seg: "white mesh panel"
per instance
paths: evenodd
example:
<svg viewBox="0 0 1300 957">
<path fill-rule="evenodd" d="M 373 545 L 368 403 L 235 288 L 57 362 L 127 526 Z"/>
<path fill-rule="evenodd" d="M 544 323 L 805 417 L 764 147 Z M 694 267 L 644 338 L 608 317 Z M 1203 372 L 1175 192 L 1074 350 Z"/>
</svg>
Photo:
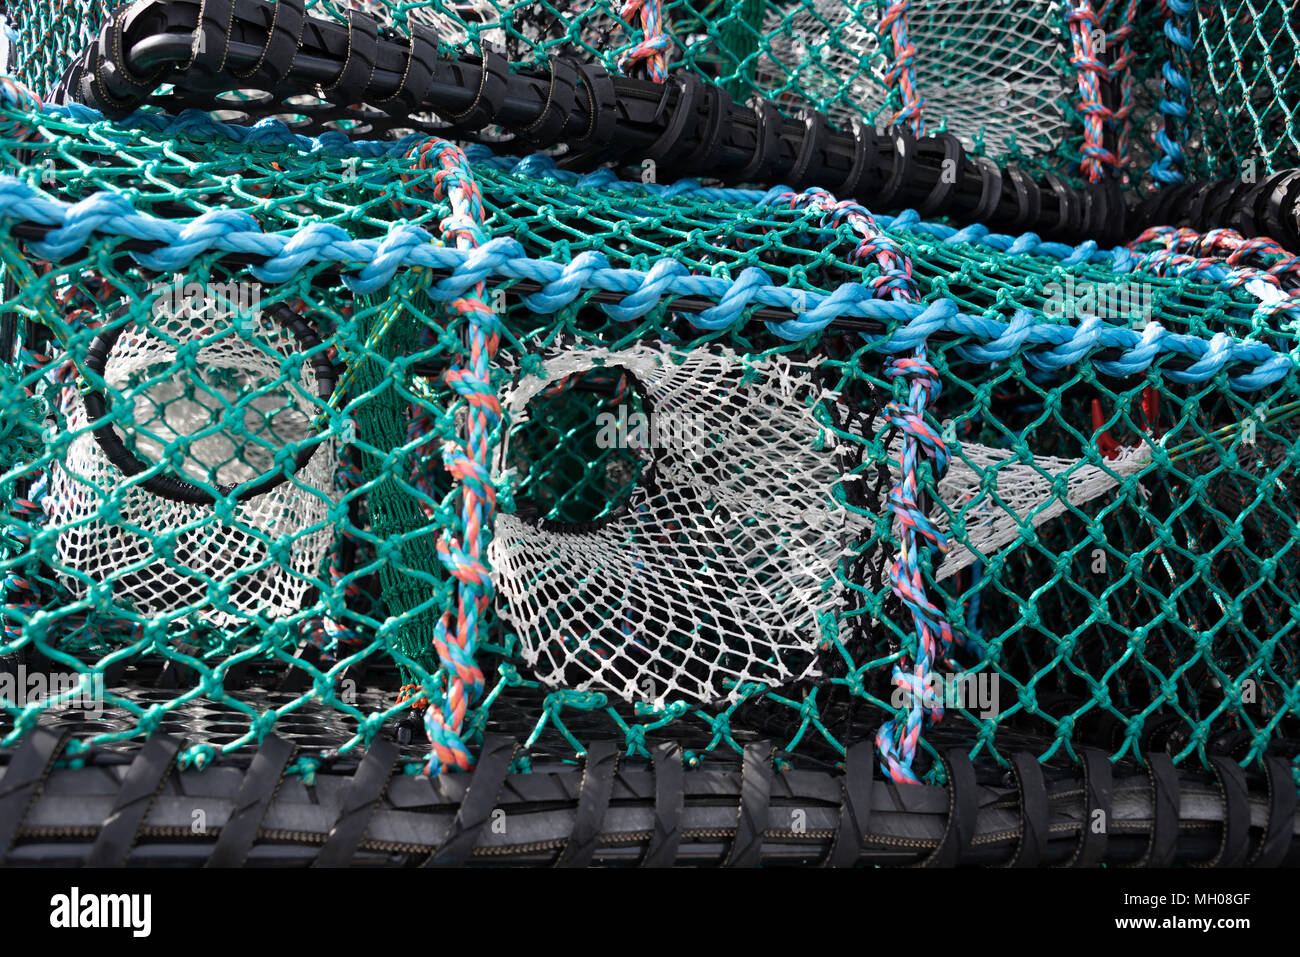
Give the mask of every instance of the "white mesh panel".
<svg viewBox="0 0 1300 957">
<path fill-rule="evenodd" d="M 542 375 L 523 377 L 501 397 L 513 431 L 528 421 L 530 401 L 558 379 L 598 367 L 622 367 L 636 379 L 650 409 L 696 424 L 701 438 L 697 443 L 644 450 L 643 457 L 654 465 L 611 520 L 577 528 L 552 528 L 511 514 L 499 514 L 489 556 L 497 581 L 499 612 L 521 638 L 523 658 L 544 684 L 612 693 L 630 701 L 685 698 L 696 701 L 734 700 L 738 682 L 777 684 L 817 675 L 814 652 L 821 638 L 821 615 L 835 612 L 841 595 L 835 573 L 838 560 L 865 534 L 869 520 L 836 505 L 831 490 L 842 480 L 834 443 L 812 416 L 815 403 L 837 401 L 814 383 L 809 365 L 778 356 L 747 358 L 719 349 L 678 353 L 651 342 L 625 351 L 564 351 L 545 358 Z M 932 508 L 932 519 L 947 532 L 951 514 L 965 508 L 963 534 L 951 536 L 948 557 L 935 571 L 940 580 L 1018 540 L 1024 531 L 1097 498 L 1150 462 L 1148 450 L 1127 450 L 1105 467 L 1052 456 L 1019 461 L 1016 451 L 964 444 L 938 486 L 943 506 Z M 892 483 L 898 481 L 902 437 L 892 435 L 887 450 Z M 509 458 L 508 439 L 499 451 L 498 467 Z M 885 422 L 875 418 L 869 434 L 880 435 Z M 871 469 L 850 481 L 872 481 Z"/>
<path fill-rule="evenodd" d="M 1012 136 L 1026 155 L 1043 155 L 1061 142 L 1068 131 L 1062 104 L 1074 98 L 1067 77 L 1061 71 L 1065 58 L 1060 43 L 1062 17 L 1058 0 L 930 0 L 912 4 L 907 13 L 908 34 L 917 52 L 913 66 L 929 132 L 937 131 L 941 122 L 970 149 L 981 134 L 990 156 L 1004 153 Z M 876 114 L 888 95 L 884 78 L 890 67 L 878 35 L 879 9 L 867 3 L 852 9 L 835 0 L 806 0 L 791 13 L 770 7 L 763 27 L 769 52 L 758 59 L 757 81 L 783 99 L 800 104 L 825 99 L 827 115 L 844 123 Z"/>
<path fill-rule="evenodd" d="M 59 579 L 78 596 L 85 596 L 92 582 L 111 581 L 114 602 L 151 615 L 190 609 L 217 625 L 239 622 L 246 615 L 283 616 L 298 610 L 311 579 L 318 580 L 333 530 L 324 524 L 334 489 L 337 454 L 332 442 L 323 442 L 302 471 L 272 490 L 236 504 L 228 521 L 219 518 L 215 506 L 187 504 L 158 496 L 129 480 L 110 462 L 89 430 L 81 397 L 68 388 L 63 401 L 67 432 L 75 436 L 62 463 L 52 468 L 46 508 L 58 536 Z M 177 316 L 154 318 L 151 332 L 128 326 L 115 344 L 104 370 L 114 413 L 133 396 L 133 416 L 118 422 L 118 430 L 146 463 L 166 460 L 173 475 L 210 484 L 244 482 L 268 471 L 279 448 L 309 437 L 317 381 L 309 363 L 293 361 L 300 349 L 294 337 L 269 317 L 257 318 L 214 339 L 209 320 Z M 183 359 L 170 339 L 197 353 Z M 197 339 L 211 340 L 195 349 Z"/>
<path fill-rule="evenodd" d="M 605 690 L 630 700 L 654 700 L 666 694 L 701 701 L 735 697 L 735 682 L 779 683 L 815 674 L 812 655 L 821 636 L 818 615 L 836 607 L 833 569 L 861 526 L 859 517 L 835 505 L 830 491 L 840 477 L 832 450 L 818 449 L 819 428 L 810 406 L 821 396 L 806 367 L 779 356 L 747 360 L 728 353 L 697 351 L 675 356 L 652 343 L 627 350 L 569 352 L 548 359 L 543 376 L 525 378 L 502 397 L 513 428 L 526 421 L 528 401 L 552 381 L 600 365 L 624 367 L 635 376 L 653 412 L 697 427 L 699 440 L 656 449 L 654 486 L 637 485 L 621 513 L 587 533 L 549 530 L 506 513 L 498 516 L 489 558 L 497 576 L 500 612 L 521 636 L 524 658 L 543 682 L 572 688 Z"/>
</svg>

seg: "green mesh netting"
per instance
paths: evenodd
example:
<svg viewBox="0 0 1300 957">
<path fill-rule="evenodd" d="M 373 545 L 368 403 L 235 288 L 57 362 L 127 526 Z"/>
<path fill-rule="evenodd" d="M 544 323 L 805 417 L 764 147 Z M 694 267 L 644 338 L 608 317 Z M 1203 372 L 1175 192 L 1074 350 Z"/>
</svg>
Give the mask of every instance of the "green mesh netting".
<svg viewBox="0 0 1300 957">
<path fill-rule="evenodd" d="M 1185 141 L 1190 176 L 1251 177 L 1295 167 L 1300 161 L 1300 35 L 1300 10 L 1294 2 L 1278 1 L 1254 5 L 1218 4 L 1208 8 L 1194 7 L 1178 21 L 1191 45 L 1171 44 L 1171 63 L 1189 84 Z"/>
<path fill-rule="evenodd" d="M 1231 2 L 1201 4 L 1178 1 L 1141 6 L 1134 38 L 1138 54 L 1133 64 L 1135 99 L 1133 119 L 1138 152 L 1131 172 L 1135 180 L 1145 178 L 1153 186 L 1185 179 L 1245 179 L 1248 183 L 1300 164 L 1300 69 L 1298 65 L 1300 8 L 1290 0 L 1245 4 Z"/>
<path fill-rule="evenodd" d="M 586 279 L 567 297 L 533 279 L 489 271 L 482 297 L 502 325 L 489 386 L 507 405 L 490 470 L 503 527 L 583 537 L 582 561 L 560 562 L 537 535 L 494 553 L 499 593 L 478 621 L 473 653 L 486 681 L 462 728 L 470 750 L 488 728 L 518 732 L 532 753 L 571 758 L 602 737 L 640 753 L 655 739 L 683 741 L 690 761 L 772 736 L 791 761 L 837 762 L 849 743 L 913 716 L 892 676 L 917 660 L 916 624 L 890 583 L 890 565 L 908 536 L 885 501 L 908 462 L 886 408 L 908 394 L 886 364 L 923 307 L 948 304 L 969 322 L 932 333 L 926 347 L 941 389 L 924 413 L 952 457 L 946 486 L 927 461 L 916 467 L 924 514 L 949 536 L 948 558 L 919 556 L 919 581 L 953 635 L 934 667 L 948 682 L 996 694 L 948 702 L 920 736 L 917 771 L 939 775 L 926 756 L 953 740 L 990 762 L 1028 743 L 1043 760 L 1073 760 L 1081 743 L 1100 743 L 1118 759 L 1155 747 L 1194 763 L 1215 747 L 1253 761 L 1276 739 L 1296 736 L 1300 681 L 1294 650 L 1298 588 L 1296 330 L 1272 293 L 1217 266 L 1164 276 L 1158 260 L 966 233 L 906 216 L 879 220 L 916 280 L 916 310 L 876 313 L 870 337 L 843 323 L 791 338 L 751 299 L 710 332 L 661 289 L 629 319 L 603 309 L 621 300 Z M 76 726 L 79 747 L 131 742 L 160 727 L 189 734 L 192 757 L 247 746 L 274 727 L 319 748 L 351 748 L 399 725 L 413 759 L 430 749 L 409 719 L 449 681 L 439 624 L 458 609 L 457 583 L 437 553 L 444 531 L 465 531 L 457 493 L 472 477 L 448 473 L 443 446 L 464 439 L 474 407 L 444 373 L 464 364 L 471 324 L 438 289 L 447 272 L 399 263 L 379 283 L 363 283 L 381 248 L 449 242 L 440 225 L 452 211 L 406 150 L 366 155 L 233 138 L 212 126 L 175 131 L 165 120 L 118 125 L 6 108 L 3 345 L 5 669 L 80 675 L 55 698 L 3 704 L 3 745 L 42 721 Z M 610 171 L 579 178 L 538 157 L 523 162 L 470 150 L 488 239 L 513 239 L 512 258 L 570 266 L 597 252 L 609 267 L 660 276 L 665 266 L 739 285 L 760 269 L 798 317 L 854 283 L 887 300 L 880 263 L 856 257 L 853 223 L 742 191 L 622 182 Z M 862 92 L 890 38 L 848 75 L 823 67 L 873 6 L 831 23 L 814 5 L 667 5 L 672 64 L 783 102 L 876 115 L 906 106 L 882 80 L 878 102 Z M 641 36 L 607 7 L 392 5 L 396 20 L 433 7 L 475 36 L 497 30 L 519 58 L 559 42 L 615 63 Z M 689 460 L 713 477 L 704 499 L 654 498 L 645 440 L 612 445 L 599 439 L 603 416 L 622 403 L 630 414 L 706 407 L 734 428 Z M 205 230 L 310 236 L 329 229 L 334 252 L 305 254 L 279 274 L 201 240 L 179 271 L 149 240 L 151 223 L 186 223 L 217 210 L 254 219 L 205 220 Z M 103 13 L 98 6 L 32 4 L 18 43 L 29 81 L 46 85 Z M 1071 94 L 1044 95 L 1034 133 L 995 145 L 955 104 L 933 117 L 994 150 L 1063 158 L 1084 139 Z M 1111 327 L 1161 327 L 1201 346 L 1118 355 L 1095 316 Z M 998 27 L 1036 43 L 1008 25 L 1040 6 L 1043 51 L 1069 32 L 1059 6 L 1013 3 Z M 828 560 L 822 519 L 776 507 L 776 488 L 813 489 L 808 501 L 836 518 Z M 213 501 L 177 502 L 143 484 L 170 476 L 201 490 L 233 484 Z M 637 605 L 622 600 L 614 557 L 633 541 Z M 917 64 L 971 57 L 969 46 L 939 36 Z M 614 518 L 653 513 L 655 534 L 620 538 Z M 98 681 L 105 706 L 92 714 L 66 705 Z M 945 75 L 927 98 L 961 100 L 960 80 Z M 109 452 L 116 441 L 144 467 L 129 478 Z M 1015 337 L 1030 326 L 1063 330 L 1048 346 Z M 1064 47 L 1049 54 L 1058 86 L 1071 70 Z M 722 495 L 731 484 L 754 488 L 743 509 Z M 735 610 L 738 583 L 767 591 Z M 998 75 L 1020 45 L 980 67 Z M 787 568 L 801 548 L 823 565 Z M 966 23 L 950 3 L 934 24 Z M 239 498 L 268 476 L 275 487 Z"/>
</svg>

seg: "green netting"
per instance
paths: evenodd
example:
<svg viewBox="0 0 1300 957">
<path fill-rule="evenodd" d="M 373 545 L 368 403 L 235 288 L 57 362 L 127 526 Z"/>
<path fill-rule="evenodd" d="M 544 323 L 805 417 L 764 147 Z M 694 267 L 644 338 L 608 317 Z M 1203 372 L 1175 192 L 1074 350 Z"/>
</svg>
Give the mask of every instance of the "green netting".
<svg viewBox="0 0 1300 957">
<path fill-rule="evenodd" d="M 1248 183 L 1300 164 L 1300 69 L 1297 65 L 1299 8 L 1290 0 L 1250 4 L 1230 3 L 1194 4 L 1179 1 L 1142 7 L 1136 32 L 1141 48 L 1134 65 L 1136 96 L 1135 126 L 1144 157 L 1137 157 L 1132 174 L 1138 179 L 1154 164 L 1154 184 L 1197 179 L 1245 179 Z"/>
<path fill-rule="evenodd" d="M 1248 5 L 1220 4 L 1207 8 L 1194 7 L 1180 22 L 1191 41 L 1189 50 L 1174 43 L 1170 61 L 1189 85 L 1185 142 L 1189 176 L 1253 177 L 1295 167 L 1300 161 L 1300 32 L 1297 4 L 1284 1 Z"/>
<path fill-rule="evenodd" d="M 954 639 L 934 670 L 998 698 L 949 702 L 942 722 L 924 727 L 918 769 L 938 776 L 924 755 L 950 740 L 993 762 L 1027 742 L 1043 760 L 1072 760 L 1085 742 L 1122 759 L 1156 747 L 1190 763 L 1221 747 L 1248 761 L 1298 730 L 1296 420 L 1296 330 L 1265 280 L 1209 261 L 1179 272 L 1146 247 L 1127 256 L 955 230 L 907 216 L 879 220 L 916 280 L 918 309 L 875 313 L 886 338 L 840 325 L 782 337 L 750 298 L 709 332 L 660 288 L 642 314 L 620 321 L 593 280 L 558 305 L 531 299 L 538 281 L 488 272 L 483 297 L 502 322 L 490 389 L 510 397 L 554 355 L 624 355 L 648 344 L 677 356 L 738 357 L 708 382 L 710 402 L 733 416 L 748 437 L 705 455 L 716 474 L 741 474 L 759 496 L 790 475 L 789 438 L 752 423 L 788 366 L 799 386 L 784 396 L 816 438 L 794 440 L 808 461 L 830 461 L 838 476 L 818 504 L 839 517 L 838 555 L 801 600 L 816 612 L 790 654 L 764 646 L 762 604 L 737 610 L 738 628 L 705 607 L 740 574 L 778 566 L 803 541 L 800 520 L 758 508 L 719 540 L 693 541 L 687 520 L 661 537 L 694 550 L 668 561 L 647 545 L 634 567 L 657 568 L 664 594 L 701 581 L 699 612 L 653 619 L 537 584 L 542 638 L 492 604 L 478 621 L 474 655 L 487 680 L 463 727 L 470 750 L 489 728 L 518 732 L 533 753 L 571 758 L 601 737 L 640 752 L 657 739 L 685 742 L 690 760 L 770 735 L 793 761 L 837 762 L 848 744 L 910 717 L 892 676 L 917 658 L 915 623 L 890 584 L 889 565 L 907 537 L 885 504 L 901 461 L 900 434 L 879 419 L 907 387 L 886 373 L 887 353 L 944 303 L 970 321 L 931 334 L 926 353 L 943 388 L 925 412 L 969 486 L 954 499 L 926 462 L 916 468 L 927 514 L 951 539 L 947 563 L 923 553 L 919 576 Z M 442 534 L 465 526 L 443 447 L 464 437 L 472 408 L 443 373 L 464 360 L 471 324 L 436 291 L 444 273 L 403 263 L 360 291 L 375 249 L 405 250 L 415 225 L 437 238 L 450 212 L 406 148 L 367 155 L 230 137 L 211 125 L 113 124 L 6 108 L 3 332 L 4 474 L 5 665 L 82 675 L 58 700 L 3 704 L 3 745 L 43 722 L 76 723 L 79 746 L 132 742 L 161 726 L 191 735 L 190 759 L 288 728 L 322 748 L 352 748 L 410 718 L 413 701 L 446 688 L 438 623 L 457 610 L 457 584 L 436 552 Z M 873 258 L 857 259 L 853 223 L 746 191 L 622 182 L 609 170 L 579 178 L 539 156 L 523 162 L 470 150 L 488 238 L 514 240 L 514 259 L 637 271 L 657 277 L 668 265 L 740 287 L 760 270 L 800 316 L 838 290 L 893 280 Z M 645 485 L 644 454 L 598 441 L 599 417 L 619 401 L 646 412 L 619 359 L 560 378 L 495 431 L 509 456 L 489 464 L 501 515 L 598 530 Z M 872 100 L 856 86 L 889 57 L 889 36 L 848 76 L 821 67 L 868 11 L 832 20 L 813 6 L 671 4 L 665 8 L 671 61 L 743 92 L 875 118 L 906 107 L 895 88 Z M 396 3 L 395 19 L 434 7 L 478 38 L 496 30 L 519 58 L 560 43 L 615 65 L 640 37 L 605 4 L 577 11 L 545 4 L 487 9 Z M 201 241 L 180 272 L 143 240 L 129 214 L 180 224 L 215 211 L 249 214 L 259 235 L 332 236 L 334 259 L 311 252 L 274 277 Z M 29 81 L 47 84 L 103 11 L 33 4 L 18 43 Z M 992 143 L 973 125 L 958 131 L 1054 165 L 1084 141 L 1074 90 L 1043 98 L 1039 142 Z M 987 24 L 975 5 L 913 5 L 914 43 L 928 10 L 940 35 L 916 65 L 970 62 L 959 24 Z M 141 486 L 165 473 L 201 486 L 283 479 L 249 500 L 179 505 Z M 634 693 L 588 681 L 651 632 L 671 648 Z M 1073 85 L 1059 6 L 1013 3 L 1001 28 L 1034 11 L 1056 84 Z M 1098 317 L 1109 327 L 1162 328 L 1201 344 L 1184 353 L 1102 340 Z M 110 426 L 148 470 L 128 479 L 99 442 Z M 605 570 L 573 562 L 569 592 L 599 597 Z M 183 306 L 191 282 L 210 311 L 215 287 L 243 305 L 194 314 Z M 106 708 L 91 718 L 65 705 L 99 680 Z M 347 384 L 322 396 L 316 359 L 328 359 Z M 1048 349 L 1016 337 L 1031 325 L 1065 331 Z M 977 67 L 938 80 L 956 105 Z M 103 370 L 87 369 L 105 332 L 118 333 Z M 46 228 L 75 225 L 64 249 L 42 244 Z M 205 219 L 205 231 L 248 231 L 248 221 Z M 1023 77 L 1008 79 L 1008 117 L 1017 113 Z M 284 316 L 305 318 L 320 341 L 308 343 Z M 103 418 L 87 413 L 86 393 L 107 396 Z M 955 105 L 933 115 L 956 129 L 965 114 Z M 1005 58 L 983 63 L 984 77 L 1006 71 Z M 367 259 L 345 244 L 371 240 Z M 1258 270 L 1284 260 L 1265 250 Z"/>
<path fill-rule="evenodd" d="M 1082 182 L 1081 152 L 1088 144 L 1087 115 L 1105 117 L 1105 133 L 1100 136 L 1135 183 L 1170 149 L 1157 140 L 1163 132 L 1177 149 L 1177 165 L 1188 177 L 1233 177 L 1254 159 L 1260 174 L 1288 168 L 1300 160 L 1296 6 L 1289 0 L 1259 4 L 1109 3 L 1009 0 L 988 4 L 965 0 L 937 0 L 893 5 L 903 33 L 895 35 L 882 0 L 847 5 L 808 0 L 732 4 L 672 0 L 661 7 L 666 69 L 687 69 L 723 85 L 736 99 L 759 95 L 792 110 L 815 107 L 842 123 L 858 121 L 883 126 L 918 109 L 928 131 L 955 131 L 972 150 Z M 611 70 L 642 41 L 640 5 L 625 9 L 609 0 L 510 4 L 487 0 L 455 4 L 437 0 L 315 0 L 308 9 L 327 16 L 358 8 L 402 30 L 409 20 L 434 25 L 450 43 L 487 41 L 501 44 L 519 62 L 535 62 L 553 51 L 599 61 Z M 14 11 L 24 26 L 17 33 L 18 59 L 34 89 L 48 90 L 69 60 L 89 43 L 112 6 L 83 0 L 59 4 L 29 0 Z M 898 38 L 913 49 L 898 70 Z M 1109 89 L 1089 88 L 1089 75 Z"/>
</svg>

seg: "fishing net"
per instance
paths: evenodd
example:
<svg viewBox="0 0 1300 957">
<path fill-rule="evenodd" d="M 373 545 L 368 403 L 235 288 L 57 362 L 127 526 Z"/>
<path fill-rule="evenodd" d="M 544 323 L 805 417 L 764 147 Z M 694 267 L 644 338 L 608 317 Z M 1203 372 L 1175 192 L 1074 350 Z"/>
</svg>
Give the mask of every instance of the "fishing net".
<svg viewBox="0 0 1300 957">
<path fill-rule="evenodd" d="M 1296 619 L 1296 259 L 1271 242 L 1155 228 L 1127 247 L 1072 246 L 868 210 L 819 190 L 729 188 L 688 180 L 665 186 L 631 170 L 568 171 L 544 154 L 516 158 L 419 134 L 381 141 L 227 125 L 211 115 L 142 111 L 113 123 L 77 106 L 39 105 L 7 84 L 2 128 L 3 302 L 5 667 L 72 672 L 76 686 L 40 702 L 3 701 L 2 745 L 46 724 L 75 729 L 70 752 L 133 747 L 158 728 L 187 735 L 183 763 L 201 764 L 279 733 L 321 753 L 346 753 L 396 735 L 412 769 L 469 769 L 486 733 L 508 731 L 524 743 L 515 764 L 575 760 L 603 741 L 634 757 L 672 740 L 693 766 L 771 739 L 788 766 L 833 767 L 854 741 L 873 740 L 885 771 L 899 781 L 944 781 L 939 749 L 955 743 L 988 768 L 1007 768 L 1014 749 L 1066 768 L 1090 745 L 1121 763 L 1157 750 L 1190 767 L 1224 753 L 1248 765 L 1300 736 Z M 1134 12 L 1039 3 L 912 5 L 916 98 L 894 62 L 903 38 L 871 4 L 840 20 L 808 4 L 663 7 L 664 45 L 643 9 L 389 4 L 396 29 L 432 11 L 527 55 L 560 47 L 619 66 L 684 67 L 727 87 L 874 123 L 926 98 L 929 118 L 988 150 L 1089 176 L 1127 156 L 1123 97 L 1088 109 L 1063 37 L 1100 29 L 1120 58 L 1097 68 L 1120 95 Z M 19 7 L 19 72 L 44 90 L 105 13 L 95 4 Z M 105 683 L 103 711 L 91 720 L 70 704 L 97 680 Z M 185 304 L 192 283 L 201 302 L 255 302 L 251 308 L 197 310 Z M 1006 111 L 988 110 L 984 77 L 1005 86 Z"/>
<path fill-rule="evenodd" d="M 1149 36 L 1160 35 L 1150 59 L 1143 61 L 1140 71 L 1151 78 L 1146 83 L 1159 114 L 1149 121 L 1157 158 L 1153 173 L 1160 184 L 1207 177 L 1252 181 L 1300 165 L 1300 67 L 1296 66 L 1300 43 L 1300 9 L 1290 0 L 1248 4 L 1196 4 L 1173 0 L 1150 12 Z"/>
<path fill-rule="evenodd" d="M 620 371 L 650 411 L 629 411 L 625 402 L 598 417 L 597 446 L 632 448 L 644 462 L 625 497 L 609 496 L 602 514 L 583 524 L 544 517 L 500 516 L 489 559 L 498 573 L 503 618 L 519 632 L 524 660 L 546 684 L 610 692 L 631 701 L 671 698 L 700 702 L 733 699 L 748 682 L 776 685 L 809 677 L 822 614 L 830 614 L 841 598 L 831 584 L 839 557 L 863 529 L 861 519 L 835 503 L 833 488 L 842 480 L 832 449 L 819 454 L 813 370 L 792 365 L 781 355 L 755 360 L 699 348 L 677 358 L 647 344 L 615 353 L 587 348 L 548 359 L 542 373 L 507 392 L 503 405 L 517 430 L 529 429 L 529 400 L 549 385 L 596 368 Z"/>
<path fill-rule="evenodd" d="M 842 5 L 825 2 L 766 10 L 755 80 L 783 102 L 820 109 L 842 122 L 885 122 L 905 108 L 895 65 L 899 33 L 890 31 L 894 24 L 912 48 L 907 67 L 915 73 L 915 104 L 909 112 L 927 115 L 949 132 L 956 133 L 971 150 L 981 146 L 994 156 L 1044 157 L 1069 138 L 1071 119 L 1066 113 L 1078 89 L 1072 90 L 1073 70 L 1063 59 L 1061 47 L 1068 34 L 1063 5 L 1053 2 L 988 5 L 962 1 L 909 6 L 889 20 L 886 9 L 866 4 L 844 15 Z"/>
</svg>

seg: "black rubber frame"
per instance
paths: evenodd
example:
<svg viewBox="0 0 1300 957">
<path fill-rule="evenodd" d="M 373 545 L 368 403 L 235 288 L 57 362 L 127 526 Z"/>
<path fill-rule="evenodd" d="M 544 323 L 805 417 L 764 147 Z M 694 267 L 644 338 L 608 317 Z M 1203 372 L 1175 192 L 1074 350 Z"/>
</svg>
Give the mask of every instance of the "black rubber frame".
<svg viewBox="0 0 1300 957">
<path fill-rule="evenodd" d="M 473 772 L 432 777 L 396 773 L 401 761 L 392 742 L 378 738 L 358 760 L 337 756 L 319 769 L 311 786 L 288 774 L 294 746 L 270 735 L 252 758 L 225 757 L 203 771 L 177 769 L 175 759 L 184 741 L 159 733 L 132 755 L 91 753 L 79 768 L 57 766 L 67 733 L 38 728 L 13 751 L 0 751 L 0 865 L 23 866 L 76 863 L 112 866 L 166 863 L 212 866 L 448 866 L 493 864 L 666 866 L 680 864 L 744 867 L 774 864 L 837 867 L 883 864 L 928 866 L 1242 866 L 1300 865 L 1300 822 L 1286 758 L 1270 754 L 1256 772 L 1217 756 L 1210 774 L 1175 769 L 1166 754 L 1146 754 L 1147 774 L 1136 768 L 1115 772 L 1100 751 L 1085 757 L 1083 776 L 1042 767 L 1029 753 L 1011 755 L 1012 771 L 1000 779 L 976 768 L 962 750 L 942 752 L 948 785 L 897 785 L 878 776 L 873 746 L 865 741 L 851 747 L 840 770 L 780 769 L 770 741 L 750 741 L 736 765 L 720 758 L 686 770 L 677 744 L 655 744 L 650 759 L 622 755 L 612 741 L 593 742 L 580 769 L 557 764 L 514 774 L 517 740 L 499 733 L 486 736 Z"/>
</svg>

